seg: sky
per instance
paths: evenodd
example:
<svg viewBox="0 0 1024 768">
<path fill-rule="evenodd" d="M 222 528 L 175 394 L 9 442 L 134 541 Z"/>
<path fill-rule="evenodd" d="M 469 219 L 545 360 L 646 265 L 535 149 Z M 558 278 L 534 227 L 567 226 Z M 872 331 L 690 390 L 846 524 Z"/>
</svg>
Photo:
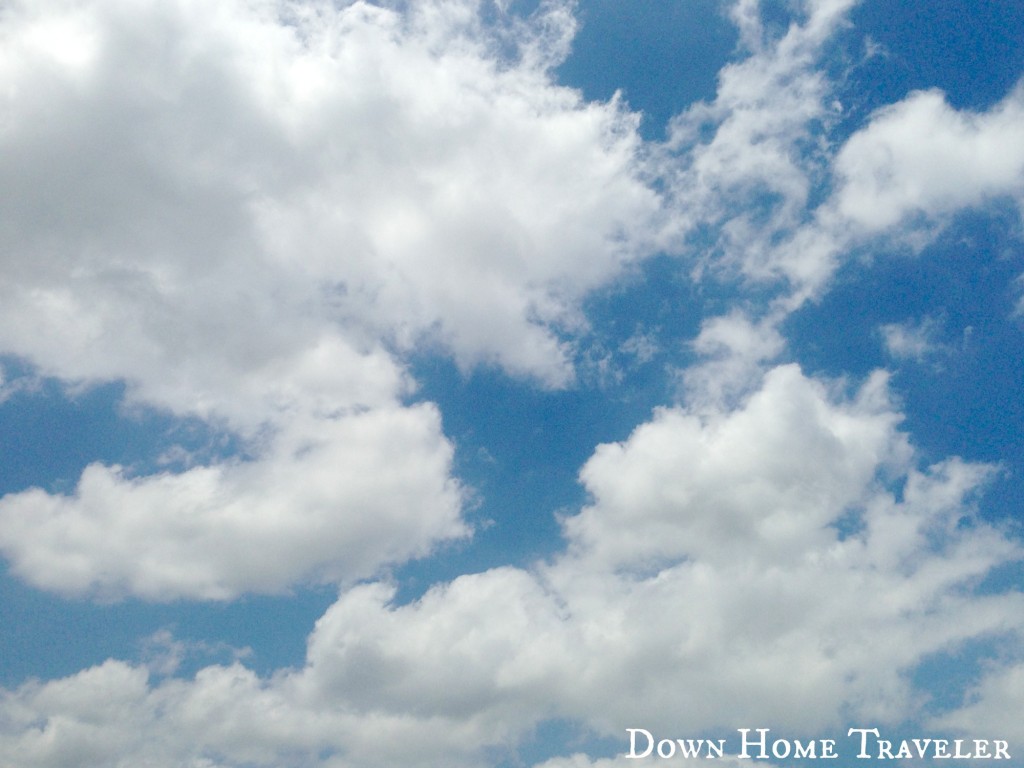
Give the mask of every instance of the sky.
<svg viewBox="0 0 1024 768">
<path fill-rule="evenodd" d="M 1024 122 L 1024 9 L 1012 2 L 845 0 L 219 0 L 11 0 L 0 4 L 0 763 L 16 768 L 623 768 L 637 764 L 705 765 L 704 758 L 630 757 L 630 728 L 665 752 L 687 737 L 726 741 L 718 766 L 931 765 L 935 760 L 860 759 L 850 728 L 877 728 L 882 739 L 998 739 L 1018 765 L 1024 748 Z M 740 758 L 740 728 L 785 740 L 835 740 L 842 760 Z"/>
</svg>

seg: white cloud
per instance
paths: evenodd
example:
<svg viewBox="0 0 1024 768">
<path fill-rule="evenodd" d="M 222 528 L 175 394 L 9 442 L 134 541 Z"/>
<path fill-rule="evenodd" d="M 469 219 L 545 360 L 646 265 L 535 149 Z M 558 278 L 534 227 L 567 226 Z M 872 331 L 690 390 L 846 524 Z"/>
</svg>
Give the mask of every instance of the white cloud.
<svg viewBox="0 0 1024 768">
<path fill-rule="evenodd" d="M 581 753 L 566 757 L 557 757 L 539 764 L 533 768 L 629 768 L 653 761 L 659 761 L 658 757 L 653 755 L 646 758 L 640 758 L 643 762 L 638 763 L 636 758 L 630 758 L 623 756 L 618 756 L 614 758 L 595 760 Z M 707 757 L 695 758 L 685 758 L 675 753 L 667 764 L 684 768 L 707 768 Z M 720 758 L 716 756 L 714 766 L 721 768 L 741 768 L 750 765 L 750 760 L 727 755 Z M 763 768 L 771 768 L 775 764 L 758 760 L 757 765 Z M 671 739 L 675 737 L 669 735 L 665 737 Z M 641 742 L 646 748 L 646 741 Z M 661 735 L 656 734 L 656 739 Z"/>
<path fill-rule="evenodd" d="M 832 193 L 804 224 L 786 231 L 766 249 L 751 241 L 750 248 L 763 259 L 763 276 L 786 275 L 793 288 L 792 295 L 778 306 L 791 311 L 813 296 L 820 295 L 843 259 L 843 254 L 883 236 L 920 252 L 958 210 L 981 207 L 999 198 L 1009 198 L 1024 212 L 1024 113 L 1024 87 L 1018 85 L 1000 102 L 984 113 L 953 109 L 938 90 L 916 92 L 897 103 L 878 110 L 864 127 L 855 132 L 829 161 Z M 757 270 L 747 267 L 748 274 L 758 277 Z"/>
<path fill-rule="evenodd" d="M 964 639 L 1018 625 L 1019 595 L 977 599 L 964 590 L 992 567 L 1020 553 L 1015 545 L 969 517 L 968 495 L 986 478 L 986 469 L 953 460 L 923 471 L 908 468 L 909 455 L 880 380 L 872 380 L 853 402 L 835 402 L 825 389 L 788 367 L 775 370 L 743 409 L 703 420 L 678 410 L 660 412 L 625 443 L 600 447 L 581 475 L 595 502 L 565 522 L 569 554 L 531 572 L 504 569 L 463 577 L 406 607 L 388 607 L 389 592 L 369 588 L 344 595 L 317 625 L 305 675 L 332 691 L 324 700 L 354 695 L 365 709 L 464 717 L 514 728 L 542 715 L 576 719 L 612 737 L 638 721 L 668 731 L 682 722 L 694 730 L 735 727 L 736 722 L 769 722 L 806 733 L 838 724 L 846 715 L 896 723 L 918 704 L 907 674 L 928 654 L 955 646 Z M 907 482 L 899 499 L 886 486 L 903 475 Z"/>
<path fill-rule="evenodd" d="M 195 467 L 184 472 L 132 478 L 118 469 L 95 464 L 85 470 L 72 496 L 55 495 L 35 488 L 0 499 L 0 546 L 15 573 L 36 586 L 70 595 L 92 595 L 108 599 L 132 595 L 156 601 L 179 598 L 228 599 L 248 591 L 279 592 L 294 584 L 313 581 L 347 582 L 376 574 L 382 565 L 426 554 L 435 541 L 467 534 L 459 518 L 462 495 L 449 476 L 452 449 L 440 434 L 439 416 L 432 406 L 380 408 L 283 430 L 259 459 Z"/>
<path fill-rule="evenodd" d="M 646 332 L 639 326 L 634 334 L 620 344 L 618 351 L 623 354 L 632 356 L 638 365 L 642 365 L 651 361 L 658 355 L 661 349 L 655 332 Z"/>
<path fill-rule="evenodd" d="M 939 217 L 966 207 L 977 206 L 994 197 L 1008 195 L 1020 200 L 1024 187 L 1024 87 L 1018 86 L 1001 102 L 982 114 L 950 108 L 942 93 L 934 90 L 914 93 L 901 102 L 878 111 L 867 126 L 849 139 L 837 156 L 835 166 L 840 185 L 835 203 L 839 216 L 865 231 L 876 232 L 896 225 L 914 216 Z"/>
<path fill-rule="evenodd" d="M 794 366 L 776 368 L 742 409 L 724 419 L 721 410 L 702 419 L 681 408 L 660 409 L 653 420 L 637 429 L 626 444 L 601 445 L 580 473 L 583 483 L 595 497 L 597 506 L 566 522 L 570 540 L 595 556 L 612 558 L 607 566 L 698 556 L 731 559 L 732 546 L 747 549 L 754 538 L 776 531 L 779 546 L 805 549 L 814 542 L 790 539 L 790 534 L 832 537 L 827 525 L 844 510 L 862 503 L 879 465 L 905 461 L 907 448 L 895 431 L 896 415 L 884 409 L 884 379 L 875 379 L 863 392 L 861 401 L 841 410 L 830 406 L 820 386 L 804 378 Z M 781 557 L 763 540 L 757 548 L 760 557 Z M 771 510 L 783 516 L 773 522 Z"/>
<path fill-rule="evenodd" d="M 350 584 L 466 531 L 436 408 L 404 403 L 413 388 L 397 356 L 426 340 L 445 346 L 461 365 L 492 364 L 556 387 L 572 379 L 571 350 L 559 334 L 583 327 L 580 299 L 651 247 L 659 202 L 641 180 L 634 115 L 551 84 L 546 68 L 564 54 L 573 21 L 561 4 L 541 23 L 485 33 L 469 0 L 431 0 L 400 11 L 359 2 L 298 7 L 275 3 L 79 3 L 9 5 L 2 18 L 0 164 L 5 280 L 0 281 L 0 348 L 63 380 L 125 379 L 135 401 L 206 419 L 242 435 L 252 456 L 144 478 L 93 464 L 69 496 L 29 490 L 0 499 L 0 547 L 25 580 L 69 595 L 222 598 L 322 579 L 347 585 L 310 634 L 306 664 L 261 678 L 240 664 L 206 667 L 192 679 L 149 680 L 146 668 L 112 660 L 58 681 L 26 683 L 0 697 L 0 762 L 33 768 L 78 766 L 486 766 L 488 747 L 513 747 L 544 718 L 565 718 L 613 738 L 635 724 L 672 734 L 682 721 L 697 732 L 762 722 L 812 736 L 850 716 L 885 724 L 918 716 L 921 703 L 910 674 L 922 660 L 988 634 L 1021 631 L 1021 594 L 975 594 L 973 587 L 996 566 L 1021 556 L 1020 545 L 971 515 L 971 500 L 992 470 L 953 458 L 920 469 L 878 373 L 851 397 L 791 366 L 764 368 L 784 347 L 777 321 L 733 313 L 706 321 L 693 347 L 709 360 L 690 372 L 691 403 L 658 410 L 625 441 L 599 446 L 579 474 L 592 501 L 563 523 L 568 550 L 545 564 L 465 575 L 401 606 L 385 581 Z M 747 1 L 735 11 L 751 56 L 723 71 L 718 99 L 678 119 L 661 162 L 677 218 L 662 234 L 678 246 L 699 223 L 720 228 L 715 257 L 753 280 L 785 278 L 803 298 L 825 284 L 855 226 L 868 234 L 1012 190 L 1019 180 L 983 163 L 965 191 L 938 177 L 931 192 L 914 185 L 923 157 L 902 139 L 904 127 L 934 116 L 941 136 L 967 142 L 965 168 L 994 136 L 1014 136 L 1015 95 L 986 115 L 965 116 L 922 94 L 879 114 L 838 156 L 838 195 L 810 222 L 809 192 L 830 162 L 821 136 L 833 110 L 816 58 L 849 2 L 816 3 L 780 41 L 766 41 Z M 889 213 L 864 201 L 879 182 L 874 148 L 891 149 L 908 177 L 889 190 Z M 979 682 L 979 700 L 948 722 L 969 725 L 1015 699 L 993 678 Z M 623 760 L 552 759 L 545 768 L 612 768 Z M 522 58 L 497 54 L 512 39 Z"/>
<path fill-rule="evenodd" d="M 73 595 L 227 598 L 246 590 L 275 591 L 307 579 L 358 579 L 466 531 L 458 521 L 459 493 L 450 478 L 450 450 L 434 408 L 403 405 L 413 389 L 399 356 L 426 342 L 447 349 L 463 367 L 489 363 L 555 387 L 573 379 L 573 350 L 560 336 L 584 325 L 579 301 L 642 254 L 659 200 L 640 179 L 636 118 L 617 103 L 585 103 L 578 92 L 553 84 L 547 69 L 564 55 L 575 24 L 567 5 L 548 4 L 529 22 L 508 17 L 504 26 L 484 28 L 473 0 L 414 3 L 403 10 L 366 3 L 180 2 L 123 2 L 8 3 L 0 20 L 0 180 L 0 245 L 6 255 L 0 287 L 0 353 L 18 356 L 41 374 L 72 382 L 123 380 L 132 402 L 202 419 L 240 436 L 252 457 L 148 477 L 129 477 L 115 467 L 91 466 L 70 497 L 29 490 L 0 500 L 0 546 L 17 572 L 36 585 Z"/>
<path fill-rule="evenodd" d="M 237 661 L 252 656 L 252 648 L 235 648 L 223 642 L 210 642 L 199 640 L 190 640 L 186 641 L 177 639 L 169 629 L 164 628 L 143 639 L 140 645 L 141 657 L 151 675 L 166 676 L 176 674 L 185 658 L 198 657 L 211 661 L 216 657 L 227 657 Z"/>
<path fill-rule="evenodd" d="M 887 324 L 880 327 L 886 350 L 889 355 L 897 359 L 907 359 L 919 362 L 942 347 L 934 339 L 937 329 L 937 321 L 933 318 L 925 318 L 917 324 L 911 322 Z"/>
<path fill-rule="evenodd" d="M 45 683 L 30 682 L 4 697 L 4 737 L 0 745 L 0 757 L 9 764 L 35 768 L 54 768 L 71 764 L 85 766 L 145 766 L 149 768 L 226 768 L 248 760 L 263 762 L 267 754 L 278 753 L 293 766 L 314 764 L 296 757 L 323 739 L 323 722 L 313 711 L 290 711 L 282 705 L 281 698 L 242 666 L 209 667 L 199 672 L 194 681 L 167 680 L 158 687 L 150 687 L 146 669 L 117 661 L 109 661 L 70 677 Z"/>
<path fill-rule="evenodd" d="M 804 222 L 810 191 L 826 171 L 828 159 L 827 128 L 837 115 L 828 80 L 818 68 L 824 44 L 841 24 L 852 1 L 800 4 L 796 7 L 798 19 L 780 39 L 771 39 L 764 29 L 756 2 L 737 2 L 732 11 L 750 55 L 720 71 L 716 100 L 693 106 L 673 120 L 662 168 L 676 212 L 676 246 L 701 226 L 711 226 L 715 241 L 709 249 L 697 254 L 701 268 L 765 282 L 785 278 L 797 284 L 821 281 L 831 265 L 827 262 L 781 259 L 774 244 Z"/>
<path fill-rule="evenodd" d="M 929 242 L 951 214 L 1006 196 L 1024 207 L 1024 132 L 1024 87 L 1019 86 L 986 112 L 955 111 L 937 89 L 917 93 L 881 109 L 839 147 L 832 132 L 844 109 L 820 64 L 825 50 L 854 2 L 805 3 L 792 6 L 795 20 L 781 37 L 774 38 L 766 31 L 757 0 L 743 0 L 732 5 L 732 15 L 749 56 L 722 69 L 715 100 L 690 107 L 673 120 L 666 144 L 652 154 L 675 213 L 666 232 L 666 247 L 694 258 L 696 274 L 743 280 L 744 287 L 781 285 L 778 310 L 790 311 L 823 292 L 848 251 L 882 234 L 920 249 Z M 813 202 L 820 193 L 828 194 L 823 203 Z"/>
<path fill-rule="evenodd" d="M 37 392 L 40 388 L 41 382 L 37 377 L 17 373 L 12 377 L 9 371 L 5 369 L 3 365 L 0 365 L 0 405 L 15 395 L 22 393 L 30 393 Z"/>
<path fill-rule="evenodd" d="M 208 757 L 222 764 L 357 766 L 486 766 L 486 747 L 512 747 L 544 718 L 564 718 L 626 743 L 625 728 L 638 726 L 664 734 L 725 732 L 753 722 L 815 738 L 853 718 L 878 724 L 902 722 L 918 714 L 921 701 L 910 674 L 930 654 L 953 651 L 968 639 L 1020 630 L 1024 604 L 1019 593 L 976 595 L 972 587 L 996 565 L 1021 557 L 1021 547 L 972 515 L 970 497 L 985 481 L 990 469 L 953 459 L 919 471 L 886 394 L 884 377 L 874 377 L 851 399 L 785 365 L 769 372 L 759 390 L 735 409 L 700 415 L 678 408 L 660 410 L 623 443 L 600 446 L 580 474 L 594 501 L 564 522 L 568 551 L 531 569 L 498 568 L 435 586 L 416 602 L 396 606 L 393 587 L 374 582 L 348 589 L 315 625 L 304 667 L 260 679 L 240 665 L 207 667 L 193 679 L 147 683 L 144 671 L 116 662 L 47 684 L 32 683 L 5 694 L 0 757 L 21 766 L 51 768 L 72 748 L 110 765 L 146 754 L 157 767 Z M 107 702 L 99 712 L 79 704 L 91 696 Z M 553 766 L 589 763 L 582 757 L 552 761 Z"/>
<path fill-rule="evenodd" d="M 585 326 L 579 301 L 653 246 L 659 201 L 643 180 L 635 118 L 616 103 L 584 103 L 577 92 L 553 85 L 546 69 L 564 55 L 575 22 L 565 6 L 551 5 L 542 18 L 485 31 L 472 2 L 421 3 L 403 12 L 356 1 L 339 7 L 225 3 L 214 13 L 196 3 L 103 4 L 86 1 L 48 5 L 15 4 L 5 12 L 0 70 L 6 119 L 0 139 L 5 217 L 0 239 L 8 254 L 0 296 L 0 349 L 66 381 L 125 379 L 131 399 L 211 421 L 258 443 L 251 464 L 197 467 L 181 475 L 125 480 L 112 468 L 93 467 L 72 498 L 29 492 L 4 500 L 0 544 L 22 574 L 37 584 L 76 593 L 227 596 L 249 588 L 274 589 L 325 573 L 360 575 L 462 530 L 452 522 L 446 443 L 424 409 L 397 415 L 411 386 L 390 349 L 406 351 L 427 340 L 446 346 L 463 367 L 488 362 L 557 387 L 574 376 L 570 348 L 560 335 Z M 700 221 L 720 226 L 722 254 L 750 277 L 786 276 L 796 285 L 817 286 L 831 273 L 842 238 L 830 223 L 802 226 L 808 191 L 826 155 L 811 150 L 830 113 L 827 84 L 814 65 L 849 3 L 816 4 L 780 40 L 768 41 L 741 4 L 735 12 L 752 56 L 723 70 L 717 100 L 681 115 L 656 166 L 666 174 L 679 236 Z M 344 566 L 311 555 L 278 570 L 279 579 L 230 581 L 220 567 L 190 556 L 191 576 L 159 563 L 100 567 L 95 532 L 129 514 L 102 505 L 123 496 L 171 525 L 200 518 L 212 531 L 185 531 L 168 541 L 212 543 L 236 531 L 229 509 L 258 497 L 275 509 L 332 509 L 326 520 L 353 522 L 367 513 L 342 487 L 308 500 L 298 491 L 243 484 L 258 477 L 290 478 L 319 460 L 291 446 L 302 434 L 332 456 L 391 441 L 388 415 L 435 430 L 411 465 L 433 468 L 424 526 L 398 526 L 427 537 L 361 550 L 378 558 Z M 978 168 L 978 182 L 927 199 L 946 207 L 1015 183 L 1015 172 L 971 160 L 1014 132 L 1018 95 L 983 116 L 963 117 L 926 93 L 882 113 L 841 151 L 836 168 L 845 182 L 831 211 L 869 226 L 883 226 L 857 206 L 877 175 L 856 159 L 894 151 L 908 177 L 927 164 L 919 158 L 955 139 L 969 147 L 953 157 Z M 686 382 L 713 404 L 757 385 L 761 365 L 782 347 L 773 318 L 755 322 L 730 315 L 705 324 L 696 349 L 722 348 Z M 923 115 L 947 127 L 931 149 L 911 147 L 902 138 Z M 381 435 L 349 443 L 355 411 L 380 409 Z M 383 462 L 372 468 L 381 500 L 405 498 Z M 128 537 L 105 556 L 119 562 L 138 541 Z M 79 520 L 74 537 L 55 533 L 55 520 Z M 339 558 L 351 562 L 355 541 L 338 535 Z M 730 333 L 745 323 L 756 348 Z M 914 205 L 909 180 L 896 209 Z M 270 559 L 292 557 L 283 545 Z M 48 512 L 26 516 L 27 504 Z"/>
<path fill-rule="evenodd" d="M 579 323 L 577 301 L 636 256 L 637 239 L 657 208 L 657 198 L 637 179 L 635 117 L 616 104 L 584 103 L 577 92 L 551 84 L 541 50 L 564 48 L 558 34 L 571 34 L 572 18 L 557 4 L 533 27 L 520 23 L 507 31 L 525 54 L 518 63 L 500 59 L 497 40 L 480 27 L 474 2 L 420 3 L 404 13 L 358 2 L 339 7 L 227 2 L 212 13 L 200 3 L 82 3 L 17 5 L 5 12 L 4 33 L 9 43 L 0 68 L 5 93 L 2 175 L 6 180 L 4 247 L 17 256 L 8 269 L 2 346 L 63 377 L 125 377 L 136 383 L 143 397 L 186 410 L 194 387 L 230 386 L 204 369 L 243 375 L 333 322 L 408 347 L 427 335 L 447 345 L 462 363 L 492 362 L 555 385 L 572 377 L 570 361 L 554 331 Z M 94 52 L 70 63 L 52 55 L 56 26 L 97 41 Z M 167 370 L 178 370 L 190 392 L 168 393 L 157 386 Z"/>
<path fill-rule="evenodd" d="M 1003 739 L 1012 744 L 1011 753 L 1016 757 L 1024 740 L 1024 731 L 1019 714 L 1024 703 L 1024 663 L 1017 661 L 990 664 L 978 684 L 965 692 L 964 706 L 934 719 L 932 725 L 938 728 L 952 729 L 973 738 Z M 1018 648 L 1021 637 L 1016 637 Z"/>
<path fill-rule="evenodd" d="M 780 355 L 785 347 L 785 341 L 777 329 L 779 316 L 768 316 L 755 321 L 740 311 L 734 310 L 728 314 L 703 321 L 700 332 L 692 345 L 695 352 L 702 356 L 703 360 L 684 371 L 681 376 L 684 387 L 682 397 L 691 407 L 717 409 L 736 402 L 737 398 L 755 390 L 763 374 L 765 364 Z"/>
<path fill-rule="evenodd" d="M 1013 282 L 1013 288 L 1015 292 L 1019 294 L 1015 303 L 1012 315 L 1015 317 L 1024 317 L 1024 274 L 1020 274 Z"/>
</svg>

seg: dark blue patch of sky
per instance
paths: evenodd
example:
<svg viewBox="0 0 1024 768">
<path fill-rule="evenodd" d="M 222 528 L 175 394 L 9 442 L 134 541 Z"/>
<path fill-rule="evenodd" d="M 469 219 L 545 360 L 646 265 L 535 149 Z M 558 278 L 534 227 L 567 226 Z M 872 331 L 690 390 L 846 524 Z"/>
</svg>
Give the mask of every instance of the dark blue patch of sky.
<svg viewBox="0 0 1024 768">
<path fill-rule="evenodd" d="M 642 112 L 641 134 L 648 140 L 663 139 L 667 120 L 693 102 L 714 99 L 718 72 L 735 52 L 737 34 L 718 0 L 582 0 L 579 5 L 580 28 L 574 41 L 572 55 L 556 72 L 560 82 L 581 89 L 587 100 L 607 100 L 620 90 L 631 108 Z"/>
</svg>

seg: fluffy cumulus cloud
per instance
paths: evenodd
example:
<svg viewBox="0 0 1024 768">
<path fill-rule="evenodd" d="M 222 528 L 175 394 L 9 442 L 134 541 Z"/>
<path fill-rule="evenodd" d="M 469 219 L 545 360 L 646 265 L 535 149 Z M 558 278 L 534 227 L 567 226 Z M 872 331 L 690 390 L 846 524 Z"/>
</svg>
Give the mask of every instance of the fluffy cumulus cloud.
<svg viewBox="0 0 1024 768">
<path fill-rule="evenodd" d="M 843 254 L 876 238 L 890 239 L 919 251 L 929 243 L 957 211 L 980 207 L 995 200 L 1008 200 L 1020 210 L 1024 210 L 1024 155 L 1019 148 L 1024 140 L 1024 87 L 1018 85 L 1001 101 L 985 112 L 959 111 L 949 105 L 940 90 L 913 92 L 900 102 L 878 110 L 863 127 L 856 131 L 829 160 L 829 197 L 815 209 L 809 221 L 786 232 L 779 245 L 765 250 L 770 271 L 786 274 L 796 291 L 788 306 L 795 307 L 810 297 L 820 293 L 843 261 Z"/>
<path fill-rule="evenodd" d="M 294 584 L 313 581 L 346 582 L 375 574 L 381 565 L 426 554 L 431 543 L 467 533 L 460 517 L 460 486 L 448 477 L 452 449 L 440 434 L 439 419 L 433 406 L 382 408 L 317 424 L 314 429 L 281 431 L 258 459 L 191 468 L 179 474 L 132 477 L 120 468 L 94 464 L 85 469 L 72 495 L 55 495 L 35 488 L 0 499 L 0 546 L 16 574 L 39 587 L 71 595 L 93 595 L 108 599 L 131 595 L 157 600 L 180 598 L 226 599 L 248 591 L 275 592 Z"/>
<path fill-rule="evenodd" d="M 4 119 L 0 132 L 4 261 L 0 303 L 0 352 L 21 357 L 41 374 L 73 382 L 125 380 L 132 401 L 205 420 L 240 436 L 254 459 L 228 461 L 175 474 L 133 478 L 115 467 L 91 466 L 68 496 L 30 490 L 0 500 L 0 547 L 23 578 L 59 592 L 152 597 L 229 597 L 247 590 L 273 591 L 310 578 L 356 578 L 466 531 L 458 521 L 460 500 L 436 409 L 403 405 L 414 388 L 396 354 L 425 343 L 449 350 L 461 365 L 494 364 L 554 387 L 572 380 L 572 350 L 559 336 L 584 324 L 578 302 L 636 258 L 659 205 L 638 177 L 636 119 L 616 103 L 585 103 L 576 91 L 554 85 L 547 70 L 563 56 L 574 21 L 555 3 L 532 19 L 484 27 L 476 2 L 430 2 L 399 10 L 365 3 L 189 2 L 98 3 L 74 2 L 8 4 L 2 13 L 0 66 Z M 267 555 L 260 573 L 243 563 L 254 549 Z"/>
<path fill-rule="evenodd" d="M 841 183 L 836 202 L 838 213 L 849 222 L 868 231 L 881 231 L 913 216 L 939 217 L 999 196 L 1009 196 L 1020 202 L 1024 187 L 1024 87 L 1019 85 L 1002 101 L 985 113 L 959 112 L 949 106 L 941 92 L 933 90 L 914 93 L 901 102 L 880 110 L 866 127 L 848 141 L 836 159 L 836 170 Z"/>
<path fill-rule="evenodd" d="M 553 85 L 546 72 L 572 22 L 557 6 L 535 23 L 486 33 L 472 1 L 417 4 L 404 13 L 365 3 L 230 2 L 211 9 L 182 2 L 13 4 L 5 10 L 3 174 L 6 179 L 4 249 L 15 257 L 6 268 L 3 347 L 62 377 L 128 377 L 144 399 L 183 411 L 232 400 L 234 381 L 315 340 L 326 324 L 359 339 L 386 337 L 403 347 L 430 337 L 468 365 L 484 360 L 556 385 L 572 375 L 556 331 L 580 322 L 576 305 L 582 293 L 608 279 L 635 255 L 635 235 L 656 209 L 656 198 L 635 178 L 635 118 L 615 103 L 584 103 L 577 92 Z"/>
<path fill-rule="evenodd" d="M 622 443 L 599 446 L 580 474 L 594 501 L 564 522 L 568 548 L 564 555 L 530 569 L 498 568 L 440 584 L 412 603 L 395 606 L 393 586 L 374 582 L 346 590 L 318 622 L 309 640 L 305 666 L 262 679 L 240 665 L 205 668 L 192 679 L 148 683 L 144 669 L 115 661 L 57 682 L 28 684 L 6 694 L 0 756 L 23 766 L 55 766 L 68 749 L 95 756 L 99 766 L 142 753 L 159 765 L 209 759 L 211 765 L 484 765 L 488 748 L 511 747 L 545 718 L 571 719 L 597 734 L 622 738 L 638 721 L 654 732 L 674 736 L 683 722 L 693 735 L 756 721 L 810 738 L 850 717 L 897 724 L 922 705 L 912 684 L 912 671 L 932 654 L 952 652 L 970 639 L 1022 631 L 1020 593 L 977 594 L 972 587 L 995 567 L 1023 556 L 1019 545 L 972 515 L 970 499 L 989 475 L 988 468 L 953 460 L 919 470 L 879 376 L 848 398 L 790 366 L 772 369 L 757 390 L 737 410 L 698 415 L 680 407 L 660 411 Z M 96 711 L 81 703 L 107 689 L 105 708 L 123 707 L 130 717 Z M 976 706 L 955 716 L 968 731 L 977 726 Z M 590 764 L 580 756 L 552 764 Z M 1010 695 L 1001 681 L 981 683 Z"/>
</svg>

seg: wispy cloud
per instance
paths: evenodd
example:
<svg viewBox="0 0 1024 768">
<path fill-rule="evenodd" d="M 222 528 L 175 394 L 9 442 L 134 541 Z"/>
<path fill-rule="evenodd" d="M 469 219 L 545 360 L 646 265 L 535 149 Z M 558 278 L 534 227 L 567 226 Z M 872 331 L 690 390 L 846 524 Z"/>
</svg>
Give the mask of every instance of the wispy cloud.
<svg viewBox="0 0 1024 768">
<path fill-rule="evenodd" d="M 884 324 L 880 329 L 885 347 L 889 355 L 898 360 L 912 360 L 921 362 L 944 347 L 935 339 L 938 331 L 937 322 L 934 318 L 926 318 L 917 323 L 911 322 Z"/>
</svg>

